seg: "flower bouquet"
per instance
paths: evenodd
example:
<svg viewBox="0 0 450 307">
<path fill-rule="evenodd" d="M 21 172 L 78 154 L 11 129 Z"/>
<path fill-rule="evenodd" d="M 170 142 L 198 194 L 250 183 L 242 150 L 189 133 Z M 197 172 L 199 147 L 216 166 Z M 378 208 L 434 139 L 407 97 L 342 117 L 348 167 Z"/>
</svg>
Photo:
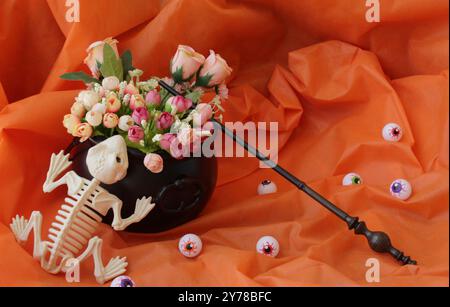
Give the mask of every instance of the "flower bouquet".
<svg viewBox="0 0 450 307">
<path fill-rule="evenodd" d="M 213 191 L 217 177 L 217 165 L 213 153 L 207 157 L 202 155 L 202 143 L 212 135 L 213 126 L 209 119 L 221 118 L 222 104 L 228 97 L 228 90 L 225 82 L 230 75 L 232 70 L 221 56 L 212 51 L 207 58 L 187 46 L 179 46 L 177 51 L 170 64 L 170 77 L 152 77 L 146 80 L 142 80 L 143 71 L 133 67 L 131 51 L 125 51 L 120 57 L 116 40 L 109 38 L 105 40 L 94 43 L 87 49 L 88 55 L 85 62 L 93 75 L 82 72 L 68 73 L 60 77 L 64 79 L 82 81 L 87 85 L 87 89 L 80 92 L 71 108 L 70 113 L 64 116 L 63 124 L 69 134 L 75 137 L 75 148 L 73 153 L 74 169 L 82 176 L 90 177 L 84 161 L 88 149 L 103 139 L 116 135 L 121 135 L 127 144 L 130 168 L 125 180 L 105 188 L 122 199 L 125 205 L 123 209 L 125 215 L 133 210 L 132 202 L 143 193 L 154 196 L 157 205 L 152 214 L 138 224 L 130 227 L 129 231 L 152 232 L 168 229 L 195 218 L 205 206 Z M 181 95 L 173 96 L 164 88 L 159 86 L 160 79 L 178 91 Z M 130 199 L 130 207 L 126 206 Z"/>
</svg>

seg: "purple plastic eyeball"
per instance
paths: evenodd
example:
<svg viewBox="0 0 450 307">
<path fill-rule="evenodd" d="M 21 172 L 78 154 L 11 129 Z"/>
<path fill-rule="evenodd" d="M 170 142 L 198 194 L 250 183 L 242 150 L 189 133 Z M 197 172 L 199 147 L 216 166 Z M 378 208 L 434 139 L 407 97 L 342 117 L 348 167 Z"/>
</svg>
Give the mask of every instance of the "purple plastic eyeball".
<svg viewBox="0 0 450 307">
<path fill-rule="evenodd" d="M 179 241 L 179 243 L 178 247 L 181 254 L 188 258 L 194 258 L 198 256 L 202 250 L 202 242 L 199 236 L 198 236 L 194 234 L 187 234 L 182 237 Z"/>
<path fill-rule="evenodd" d="M 119 276 L 113 280 L 110 287 L 135 287 L 135 283 L 134 282 L 130 277 L 126 276 Z"/>
<path fill-rule="evenodd" d="M 345 176 L 344 177 L 342 183 L 343 186 L 358 185 L 362 184 L 363 182 L 361 176 L 355 173 L 350 173 Z"/>
<path fill-rule="evenodd" d="M 397 179 L 392 183 L 390 187 L 390 191 L 393 196 L 398 198 L 402 200 L 406 200 L 410 197 L 412 193 L 412 189 L 411 185 L 407 180 L 401 179 Z"/>
<path fill-rule="evenodd" d="M 264 255 L 271 257 L 275 257 L 278 255 L 279 251 L 280 248 L 279 243 L 274 237 L 270 236 L 264 236 L 258 240 L 256 247 L 257 252 Z"/>
<path fill-rule="evenodd" d="M 276 184 L 269 180 L 263 180 L 258 186 L 258 187 L 257 191 L 258 195 L 263 195 L 272 194 L 277 192 L 277 188 Z"/>
<path fill-rule="evenodd" d="M 387 141 L 393 142 L 397 142 L 400 141 L 403 135 L 403 133 L 402 129 L 398 124 L 394 123 L 389 123 L 384 127 L 382 132 L 383 138 Z"/>
</svg>

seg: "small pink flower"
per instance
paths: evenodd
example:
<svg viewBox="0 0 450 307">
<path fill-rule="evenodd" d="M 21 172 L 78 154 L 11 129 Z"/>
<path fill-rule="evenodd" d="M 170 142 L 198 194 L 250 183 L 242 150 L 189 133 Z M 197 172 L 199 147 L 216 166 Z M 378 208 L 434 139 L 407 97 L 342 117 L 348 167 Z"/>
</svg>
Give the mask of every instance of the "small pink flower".
<svg viewBox="0 0 450 307">
<path fill-rule="evenodd" d="M 174 121 L 174 118 L 170 113 L 166 112 L 162 112 L 157 121 L 156 125 L 159 130 L 165 130 L 171 127 Z"/>
<path fill-rule="evenodd" d="M 152 153 L 150 153 L 145 156 L 144 163 L 145 167 L 153 173 L 161 173 L 163 169 L 163 159 L 160 155 Z"/>
<path fill-rule="evenodd" d="M 135 123 L 140 124 L 141 124 L 143 120 L 147 121 L 149 117 L 149 113 L 145 107 L 139 107 L 134 110 L 132 114 L 132 117 Z"/>
<path fill-rule="evenodd" d="M 137 94 L 136 95 L 132 95 L 131 97 L 129 107 L 130 105 L 131 110 L 134 110 L 141 107 L 145 107 L 145 101 L 143 97 L 141 95 Z"/>
<path fill-rule="evenodd" d="M 149 106 L 159 106 L 161 102 L 161 97 L 158 91 L 154 90 L 153 90 L 149 92 L 148 93 L 146 96 L 146 105 Z"/>
<path fill-rule="evenodd" d="M 192 107 L 192 100 L 185 98 L 182 96 L 176 96 L 168 99 L 167 104 L 172 108 L 176 108 L 177 113 L 181 113 L 184 112 Z"/>
<path fill-rule="evenodd" d="M 176 137 L 176 134 L 169 133 L 165 133 L 167 134 L 164 134 L 159 142 L 159 144 L 162 149 L 166 151 L 170 151 L 170 147 L 173 141 Z"/>
<path fill-rule="evenodd" d="M 103 125 L 107 128 L 114 128 L 118 125 L 119 121 L 119 120 L 118 116 L 114 113 L 106 113 L 103 118 Z"/>
<path fill-rule="evenodd" d="M 222 83 L 219 87 L 218 89 L 219 95 L 221 99 L 222 100 L 227 100 L 229 97 L 229 90 L 225 83 Z"/>
<path fill-rule="evenodd" d="M 128 139 L 132 142 L 137 143 L 144 139 L 144 131 L 142 127 L 134 125 L 135 126 L 130 127 L 128 131 Z"/>
<path fill-rule="evenodd" d="M 124 95 L 129 94 L 131 96 L 139 94 L 139 90 L 132 84 L 128 84 L 125 88 L 124 93 Z"/>
<path fill-rule="evenodd" d="M 186 148 L 179 142 L 177 138 L 175 138 L 170 147 L 170 153 L 173 158 L 178 159 L 178 160 L 183 158 L 184 157 L 184 153 L 186 150 Z"/>
</svg>

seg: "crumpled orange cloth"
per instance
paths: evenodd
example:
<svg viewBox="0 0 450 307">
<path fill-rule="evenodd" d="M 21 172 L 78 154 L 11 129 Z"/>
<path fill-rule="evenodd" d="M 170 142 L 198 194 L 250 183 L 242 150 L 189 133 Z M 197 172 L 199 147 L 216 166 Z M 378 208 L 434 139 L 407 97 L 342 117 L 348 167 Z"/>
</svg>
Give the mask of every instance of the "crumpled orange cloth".
<svg viewBox="0 0 450 307">
<path fill-rule="evenodd" d="M 44 235 L 65 194 L 64 188 L 45 196 L 41 191 L 51 153 L 63 149 L 71 141 L 61 123 L 82 84 L 62 81 L 57 77 L 66 72 L 85 69 L 82 63 L 86 48 L 91 42 L 113 36 L 120 40 L 120 50 L 132 49 L 136 66 L 144 70 L 147 76 L 167 74 L 169 61 L 178 44 L 186 44 L 205 54 L 212 48 L 226 58 L 234 70 L 229 100 L 226 105 L 225 120 L 279 121 L 281 133 L 279 163 L 350 213 L 365 220 L 370 228 L 387 232 L 396 246 L 418 261 L 418 266 L 400 266 L 390 256 L 377 254 L 370 250 L 365 239 L 348 231 L 345 224 L 308 198 L 270 170 L 259 168 L 256 159 L 220 159 L 219 184 L 206 210 L 194 221 L 165 233 L 145 235 L 117 233 L 104 224 L 99 234 L 104 240 L 104 261 L 113 256 L 127 256 L 130 264 L 127 274 L 140 286 L 339 286 L 449 286 L 449 174 L 448 1 L 397 0 L 381 1 L 381 23 L 367 23 L 365 1 L 343 0 L 302 1 L 148 0 L 80 0 L 80 24 L 65 21 L 66 8 L 61 0 L 1 0 L 0 8 L 0 285 L 45 285 L 68 286 L 63 275 L 48 275 L 32 257 L 30 243 L 24 248 L 16 243 L 8 226 L 14 214 L 29 216 L 32 210 L 41 210 L 44 216 Z M 204 250 L 196 260 L 185 259 L 177 250 L 178 239 L 187 232 L 199 234 L 204 242 Z M 255 253 L 255 243 L 263 235 L 274 235 L 282 245 L 280 255 L 275 260 Z M 390 196 L 389 185 L 396 178 L 407 178 L 414 188 L 413 197 L 404 203 Z M 406 131 L 400 143 L 388 143 L 381 138 L 381 129 L 389 122 L 398 122 Z M 380 283 L 370 284 L 365 280 L 368 258 L 378 258 L 381 270 Z M 257 186 L 264 178 L 276 182 L 280 192 L 267 196 L 256 196 Z M 341 187 L 341 179 L 348 172 L 360 172 L 366 184 L 353 187 Z M 95 285 L 92 261 L 87 261 L 81 268 L 81 285 Z"/>
</svg>

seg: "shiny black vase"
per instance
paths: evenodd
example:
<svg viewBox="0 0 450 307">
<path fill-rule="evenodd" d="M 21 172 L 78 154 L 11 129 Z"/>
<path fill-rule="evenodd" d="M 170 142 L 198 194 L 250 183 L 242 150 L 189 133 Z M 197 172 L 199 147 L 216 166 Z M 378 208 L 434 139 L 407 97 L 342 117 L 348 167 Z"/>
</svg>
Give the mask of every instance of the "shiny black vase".
<svg viewBox="0 0 450 307">
<path fill-rule="evenodd" d="M 164 170 L 158 174 L 151 173 L 143 164 L 145 155 L 136 149 L 128 148 L 129 167 L 126 177 L 121 181 L 112 185 L 101 185 L 108 191 L 123 200 L 122 217 L 126 218 L 134 213 L 136 200 L 144 196 L 151 196 L 156 205 L 149 215 L 140 222 L 129 226 L 126 231 L 130 232 L 149 233 L 161 232 L 170 229 L 194 219 L 204 209 L 214 190 L 217 179 L 217 158 L 194 157 L 177 160 L 173 158 L 166 152 L 158 152 L 164 159 Z M 73 170 L 79 175 L 88 179 L 92 179 L 85 162 L 89 148 L 105 139 L 97 137 L 73 147 L 71 154 L 73 165 Z M 104 219 L 104 223 L 111 224 L 113 218 L 111 210 Z"/>
</svg>

